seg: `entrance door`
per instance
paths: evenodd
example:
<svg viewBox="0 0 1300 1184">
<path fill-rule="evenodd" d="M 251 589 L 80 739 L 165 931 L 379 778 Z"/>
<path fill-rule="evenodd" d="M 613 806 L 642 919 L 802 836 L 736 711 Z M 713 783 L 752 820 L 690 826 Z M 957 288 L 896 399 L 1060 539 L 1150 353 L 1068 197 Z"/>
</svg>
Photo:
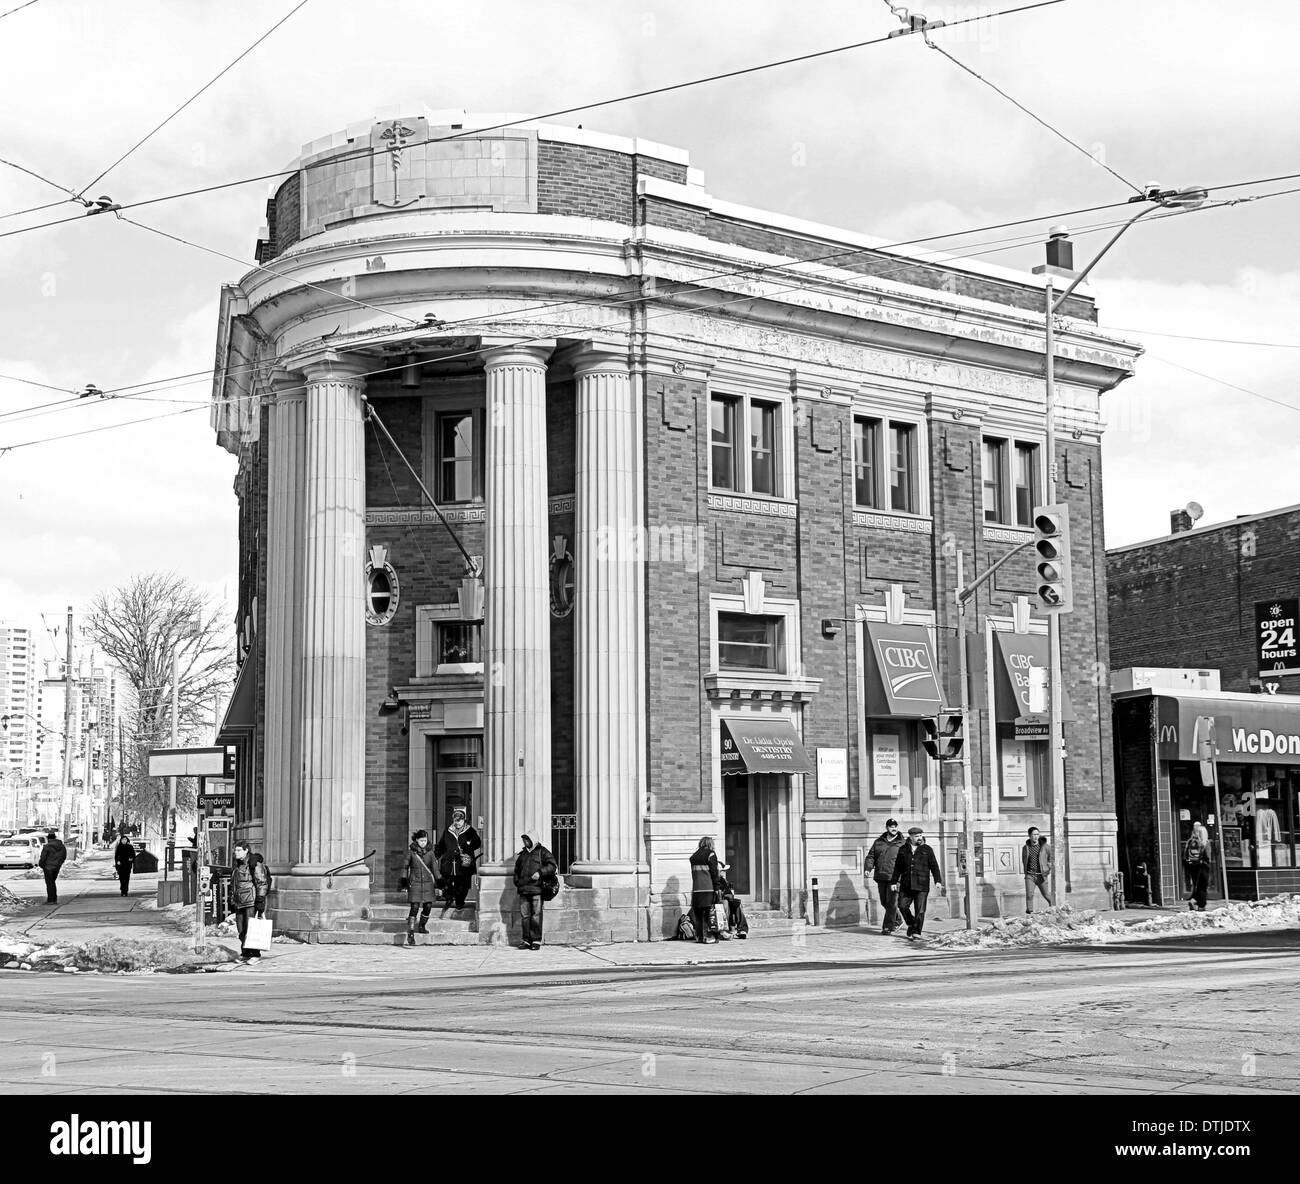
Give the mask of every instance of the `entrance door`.
<svg viewBox="0 0 1300 1184">
<path fill-rule="evenodd" d="M 470 825 L 476 825 L 476 810 L 481 808 L 482 760 L 482 735 L 440 736 L 435 742 L 433 819 L 435 829 L 434 843 L 451 821 L 451 811 L 458 806 L 465 807 Z"/>
<path fill-rule="evenodd" d="M 779 867 L 774 855 L 772 811 L 776 798 L 773 788 L 776 777 L 765 775 L 723 776 L 723 797 L 725 862 L 731 866 L 727 876 L 737 895 L 754 902 L 771 903 L 773 886 L 779 879 Z"/>
<path fill-rule="evenodd" d="M 1199 821 L 1205 826 L 1210 838 L 1211 860 L 1207 893 L 1207 899 L 1223 900 L 1221 861 L 1221 831 L 1220 820 L 1215 813 L 1214 789 L 1201 784 L 1199 765 L 1181 762 L 1170 765 L 1170 784 L 1176 857 L 1179 869 L 1178 880 L 1182 887 L 1183 898 L 1190 896 L 1192 886 L 1182 856 L 1186 844 L 1191 835 L 1194 822 Z"/>
</svg>

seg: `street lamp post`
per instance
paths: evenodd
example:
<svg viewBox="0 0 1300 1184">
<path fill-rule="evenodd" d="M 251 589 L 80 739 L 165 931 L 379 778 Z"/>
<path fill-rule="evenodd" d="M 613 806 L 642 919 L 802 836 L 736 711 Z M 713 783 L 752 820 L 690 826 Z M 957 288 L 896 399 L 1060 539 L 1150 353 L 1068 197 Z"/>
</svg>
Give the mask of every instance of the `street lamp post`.
<svg viewBox="0 0 1300 1184">
<path fill-rule="evenodd" d="M 1056 227 L 1051 234 L 1057 248 L 1055 254 L 1049 245 L 1048 265 L 1033 269 L 1038 274 L 1045 274 L 1045 361 L 1046 395 L 1045 399 L 1046 503 L 1051 505 L 1057 502 L 1057 476 L 1055 409 L 1055 316 L 1066 300 L 1126 231 L 1144 217 L 1160 209 L 1195 209 L 1205 202 L 1208 193 L 1202 186 L 1163 191 L 1156 185 L 1150 185 L 1142 195 L 1131 200 L 1153 202 L 1126 221 L 1080 273 L 1074 276 L 1059 295 L 1054 294 L 1053 274 L 1070 274 L 1069 250 L 1062 253 L 1061 246 L 1068 246 L 1068 231 Z M 1051 877 L 1052 899 L 1058 904 L 1058 869 L 1064 865 L 1066 889 L 1070 888 L 1067 854 L 1061 842 L 1065 821 L 1064 778 L 1065 749 L 1062 722 L 1062 672 L 1060 614 L 1053 611 L 1049 616 L 1050 713 L 1048 738 L 1051 788 L 1050 829 L 1050 848 L 1053 854 Z"/>
</svg>

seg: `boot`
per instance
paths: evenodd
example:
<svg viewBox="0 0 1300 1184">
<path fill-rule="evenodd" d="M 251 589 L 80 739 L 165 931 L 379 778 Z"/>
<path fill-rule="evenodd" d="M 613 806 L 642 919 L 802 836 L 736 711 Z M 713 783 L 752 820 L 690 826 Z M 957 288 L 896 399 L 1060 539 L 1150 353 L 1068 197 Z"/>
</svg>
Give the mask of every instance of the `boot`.
<svg viewBox="0 0 1300 1184">
<path fill-rule="evenodd" d="M 407 924 L 407 946 L 415 946 L 415 921 L 414 917 L 408 917 Z"/>
<path fill-rule="evenodd" d="M 426 914 L 422 914 L 416 927 L 416 932 L 424 934 L 428 933 L 427 925 L 428 915 Z"/>
</svg>

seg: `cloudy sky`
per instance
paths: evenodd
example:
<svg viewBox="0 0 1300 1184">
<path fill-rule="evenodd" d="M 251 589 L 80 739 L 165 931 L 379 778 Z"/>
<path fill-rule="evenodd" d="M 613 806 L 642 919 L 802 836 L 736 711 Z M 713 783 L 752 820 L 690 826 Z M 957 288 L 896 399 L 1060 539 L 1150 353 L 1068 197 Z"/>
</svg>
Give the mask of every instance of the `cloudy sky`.
<svg viewBox="0 0 1300 1184">
<path fill-rule="evenodd" d="M 934 34 L 935 42 L 1083 147 L 1081 154 L 915 36 L 570 116 L 566 121 L 688 148 L 715 196 L 901 241 L 1041 216 L 1126 200 L 1127 182 L 1217 186 L 1300 173 L 1300 83 L 1290 55 L 1300 29 L 1300 10 L 1285 0 L 1071 0 Z M 0 220 L 0 451 L 0 534 L 0 617 L 40 626 L 140 570 L 169 567 L 233 601 L 236 546 L 235 460 L 217 448 L 207 421 L 219 285 L 237 280 L 247 267 L 69 203 Z M 882 36 L 899 25 L 884 2 L 484 0 L 461 10 L 410 0 L 312 0 L 88 192 L 125 204 L 282 169 L 306 141 L 404 105 L 541 113 Z M 1262 196 L 1300 186 L 1297 178 L 1224 190 L 1214 196 L 1258 199 L 1136 226 L 1093 273 L 1103 323 L 1145 343 L 1137 375 L 1109 397 L 1105 460 L 1108 544 L 1121 545 L 1167 533 L 1170 509 L 1199 500 L 1210 523 L 1300 502 L 1294 462 L 1300 398 L 1292 377 L 1300 360 L 1300 195 Z M 298 0 L 36 1 L 0 21 L 0 216 L 61 199 L 60 190 L 9 166 L 19 165 L 79 191 L 292 9 Z M 249 263 L 270 186 L 262 181 L 140 208 L 135 219 Z M 948 241 L 993 262 L 1026 270 L 1041 260 L 1041 247 L 997 244 L 1007 231 Z M 108 389 L 174 379 L 148 398 L 60 401 L 89 384 Z M 1080 262 L 1105 242 L 1096 213 L 1070 219 Z M 934 4 L 922 9 L 930 19 L 956 19 L 1018 5 Z M 55 438 L 164 414 L 167 418 L 64 439 Z"/>
</svg>

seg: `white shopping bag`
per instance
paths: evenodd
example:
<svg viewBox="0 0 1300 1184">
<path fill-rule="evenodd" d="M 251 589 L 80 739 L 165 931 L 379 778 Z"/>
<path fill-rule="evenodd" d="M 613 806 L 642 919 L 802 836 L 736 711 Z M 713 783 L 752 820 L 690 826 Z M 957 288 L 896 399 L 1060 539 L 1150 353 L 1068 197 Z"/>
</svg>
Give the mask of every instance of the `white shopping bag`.
<svg viewBox="0 0 1300 1184">
<path fill-rule="evenodd" d="M 243 944 L 246 949 L 269 950 L 272 941 L 272 921 L 268 918 L 249 917 L 246 936 Z"/>
</svg>

